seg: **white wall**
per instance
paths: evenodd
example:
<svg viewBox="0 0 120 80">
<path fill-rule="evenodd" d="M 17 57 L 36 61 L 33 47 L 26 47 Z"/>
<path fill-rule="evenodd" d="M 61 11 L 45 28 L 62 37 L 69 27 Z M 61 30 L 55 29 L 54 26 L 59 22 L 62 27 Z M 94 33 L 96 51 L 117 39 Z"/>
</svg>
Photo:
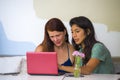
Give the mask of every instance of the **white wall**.
<svg viewBox="0 0 120 80">
<path fill-rule="evenodd" d="M 3 31 L 5 34 L 6 35 L 2 34 L 4 33 L 0 34 L 0 41 L 3 45 L 7 45 L 9 48 L 11 52 L 7 51 L 8 48 L 4 47 L 1 44 L 0 47 L 0 55 L 25 55 L 25 52 L 21 53 L 20 52 L 21 45 L 20 45 L 15 46 L 11 44 L 10 45 L 11 41 L 16 45 L 15 42 L 22 43 L 20 42 L 30 43 L 28 46 L 28 44 L 24 47 L 29 47 L 31 46 L 33 48 L 26 49 L 26 51 L 29 50 L 34 51 L 35 47 L 40 43 L 42 42 L 44 34 L 44 26 L 46 22 L 49 19 L 46 19 L 38 18 L 35 13 L 35 11 L 33 5 L 33 0 L 0 0 L 0 27 L 4 28 L 3 29 L 1 32 Z M 120 32 L 107 32 L 107 25 L 106 25 L 102 23 L 94 23 L 96 32 L 97 34 L 97 39 L 103 42 L 108 47 L 111 52 L 111 55 L 114 56 L 120 56 L 120 41 L 119 43 L 120 37 Z M 71 33 L 69 25 L 67 21 L 63 21 L 67 28 L 70 35 L 70 40 L 71 38 Z M 7 42 L 4 42 L 3 36 L 6 36 L 6 40 L 9 44 L 4 44 Z M 1 49 L 6 48 L 7 53 L 6 51 L 4 54 L 4 50 Z M 17 52 L 13 50 L 16 48 Z M 25 50 L 25 48 L 23 49 Z M 17 49 L 18 48 L 20 49 Z"/>
</svg>

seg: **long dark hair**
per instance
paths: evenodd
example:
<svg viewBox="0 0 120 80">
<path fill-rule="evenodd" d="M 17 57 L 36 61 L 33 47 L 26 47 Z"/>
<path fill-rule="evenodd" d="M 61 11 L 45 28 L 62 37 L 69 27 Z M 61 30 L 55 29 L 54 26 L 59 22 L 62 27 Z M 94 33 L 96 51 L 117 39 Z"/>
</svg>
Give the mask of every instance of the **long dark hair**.
<svg viewBox="0 0 120 80">
<path fill-rule="evenodd" d="M 69 43 L 68 34 L 66 27 L 64 25 L 60 19 L 56 18 L 53 18 L 51 19 L 46 23 L 45 28 L 44 35 L 44 39 L 42 43 L 43 44 L 39 44 L 43 46 L 43 51 L 47 51 L 51 52 L 54 51 L 54 44 L 51 40 L 48 33 L 48 29 L 50 31 L 55 31 L 64 32 L 66 30 L 65 40 L 68 44 Z"/>
<path fill-rule="evenodd" d="M 91 51 L 94 44 L 98 42 L 95 38 L 95 33 L 93 25 L 91 21 L 87 18 L 83 16 L 79 16 L 81 17 L 75 17 L 70 20 L 70 26 L 73 27 L 71 26 L 75 24 L 79 26 L 78 27 L 82 28 L 87 36 L 86 37 L 84 41 L 82 42 L 85 44 L 85 48 L 83 50 L 84 54 L 85 52 L 85 57 L 83 61 L 84 64 L 86 64 L 90 58 L 91 56 Z M 72 37 L 72 43 L 75 49 L 78 50 L 80 49 L 80 45 L 77 45 L 73 39 Z"/>
</svg>

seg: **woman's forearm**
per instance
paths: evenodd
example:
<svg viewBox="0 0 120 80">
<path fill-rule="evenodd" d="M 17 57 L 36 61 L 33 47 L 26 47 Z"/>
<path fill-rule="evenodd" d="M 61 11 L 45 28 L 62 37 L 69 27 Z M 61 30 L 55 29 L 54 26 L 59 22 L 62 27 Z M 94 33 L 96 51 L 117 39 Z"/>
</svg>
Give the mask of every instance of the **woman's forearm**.
<svg viewBox="0 0 120 80">
<path fill-rule="evenodd" d="M 74 66 L 59 66 L 59 69 L 62 70 L 73 73 L 74 71 Z M 91 70 L 88 69 L 90 68 L 86 66 L 82 66 L 81 68 L 80 66 L 80 73 L 83 74 L 87 74 L 87 75 L 91 73 Z"/>
<path fill-rule="evenodd" d="M 81 68 L 80 66 L 80 73 L 82 74 L 86 74 L 87 75 L 91 73 L 91 70 L 88 69 L 90 68 L 86 66 L 82 66 Z"/>
<path fill-rule="evenodd" d="M 81 75 L 82 74 L 87 74 L 85 75 L 91 74 L 94 69 L 94 68 L 91 67 L 87 65 L 85 65 L 79 68 L 80 70 Z M 73 73 L 74 71 L 74 66 L 67 66 L 59 65 L 59 69 L 62 70 Z"/>
<path fill-rule="evenodd" d="M 63 65 L 59 66 L 59 69 L 62 70 L 73 73 L 74 71 L 74 66 L 61 66 Z"/>
</svg>

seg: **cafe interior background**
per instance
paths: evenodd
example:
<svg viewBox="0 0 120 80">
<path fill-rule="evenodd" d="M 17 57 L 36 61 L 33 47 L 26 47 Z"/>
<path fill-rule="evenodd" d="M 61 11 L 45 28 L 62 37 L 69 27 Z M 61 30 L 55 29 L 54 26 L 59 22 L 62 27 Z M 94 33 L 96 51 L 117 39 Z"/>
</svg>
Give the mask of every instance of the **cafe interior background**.
<svg viewBox="0 0 120 80">
<path fill-rule="evenodd" d="M 120 59 L 120 0 L 0 0 L 0 56 L 4 56 L 8 57 L 11 56 L 25 56 L 27 51 L 34 51 L 37 45 L 41 43 L 43 39 L 44 35 L 44 27 L 46 22 L 51 18 L 55 17 L 61 19 L 67 28 L 69 35 L 70 43 L 71 41 L 71 32 L 69 24 L 69 20 L 73 17 L 80 16 L 85 16 L 87 17 L 93 22 L 96 34 L 96 39 L 104 43 L 110 51 L 113 58 L 114 57 L 118 57 L 119 61 Z"/>
</svg>

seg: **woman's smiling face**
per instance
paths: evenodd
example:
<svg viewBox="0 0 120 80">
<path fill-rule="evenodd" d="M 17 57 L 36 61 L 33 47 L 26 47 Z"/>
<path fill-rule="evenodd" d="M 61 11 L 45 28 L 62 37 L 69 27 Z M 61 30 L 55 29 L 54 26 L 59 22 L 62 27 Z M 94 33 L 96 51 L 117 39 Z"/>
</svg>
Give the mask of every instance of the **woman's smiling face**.
<svg viewBox="0 0 120 80">
<path fill-rule="evenodd" d="M 76 44 L 81 44 L 84 40 L 86 37 L 85 31 L 77 25 L 75 24 L 73 24 L 71 28 L 72 36 L 72 37 L 74 40 Z"/>
</svg>

